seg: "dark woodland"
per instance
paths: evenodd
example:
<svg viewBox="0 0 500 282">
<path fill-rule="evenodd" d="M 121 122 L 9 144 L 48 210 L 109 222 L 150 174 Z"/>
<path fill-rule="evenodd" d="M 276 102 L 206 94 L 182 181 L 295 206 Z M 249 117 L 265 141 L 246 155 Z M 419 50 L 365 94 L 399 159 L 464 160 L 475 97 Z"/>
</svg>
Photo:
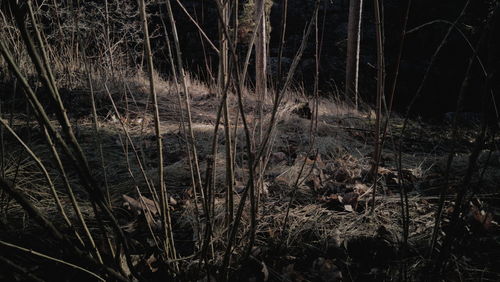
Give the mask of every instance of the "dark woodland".
<svg viewBox="0 0 500 282">
<path fill-rule="evenodd" d="M 0 0 L 0 281 L 298 281 L 500 281 L 500 0 L 103 0 Z"/>
</svg>

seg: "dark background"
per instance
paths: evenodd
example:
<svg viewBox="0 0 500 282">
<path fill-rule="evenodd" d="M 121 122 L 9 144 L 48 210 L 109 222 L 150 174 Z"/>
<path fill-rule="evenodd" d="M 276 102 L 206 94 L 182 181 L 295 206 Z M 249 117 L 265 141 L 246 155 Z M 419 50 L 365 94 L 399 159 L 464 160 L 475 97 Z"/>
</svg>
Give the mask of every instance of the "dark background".
<svg viewBox="0 0 500 282">
<path fill-rule="evenodd" d="M 446 112 L 455 111 L 457 98 L 472 50 L 461 34 L 454 29 L 443 47 L 431 69 L 421 96 L 416 102 L 413 113 L 426 117 L 436 116 Z M 328 95 L 344 89 L 348 7 L 348 1 L 324 1 L 320 9 L 319 18 L 319 34 L 322 39 L 320 73 L 320 89 L 323 95 Z M 446 23 L 435 23 L 407 35 L 402 58 L 395 100 L 395 109 L 404 112 L 419 86 L 433 54 L 443 39 L 449 27 Z M 376 90 L 376 48 L 372 1 L 365 1 L 363 15 L 360 70 L 360 93 L 364 102 L 373 103 Z M 460 0 L 419 0 L 412 2 L 408 24 L 409 30 L 421 25 L 438 19 L 453 22 L 457 19 L 466 1 Z M 398 47 L 407 1 L 382 1 L 384 5 L 385 55 L 387 70 L 387 81 L 390 81 Z M 284 52 L 284 60 L 291 60 L 300 44 L 306 23 L 310 20 L 314 7 L 314 1 L 288 0 L 288 19 Z M 198 32 L 178 7 L 174 5 L 184 51 L 183 55 L 192 72 L 206 73 L 205 61 Z M 486 0 L 475 0 L 470 2 L 464 15 L 458 22 L 457 27 L 467 38 L 472 46 L 476 46 L 477 42 L 483 31 L 487 17 L 496 1 Z M 217 39 L 217 14 L 212 2 L 207 0 L 189 1 L 182 1 L 192 15 L 196 15 L 204 29 L 211 38 Z M 481 111 L 481 99 L 485 92 L 485 78 L 482 70 L 476 60 L 473 67 L 464 105 L 463 111 L 476 112 Z M 302 86 L 309 93 L 313 90 L 314 72 L 314 37 L 311 36 L 295 78 L 296 86 Z M 498 42 L 500 35 L 498 20 L 490 35 L 490 48 L 482 46 L 478 53 L 486 68 L 492 72 L 498 72 L 500 46 Z M 270 18 L 272 32 L 269 49 L 270 61 L 276 61 L 278 55 L 279 37 L 281 18 L 281 1 L 276 1 L 272 8 Z M 215 71 L 217 59 L 205 43 L 205 49 L 209 63 Z M 168 65 L 163 63 L 163 72 L 168 73 Z M 498 78 L 491 80 L 496 84 L 494 88 L 498 89 Z M 275 74 L 271 73 L 271 81 L 275 80 Z M 159 45 L 163 44 L 160 38 Z"/>
<path fill-rule="evenodd" d="M 485 22 L 498 0 L 471 0 L 464 15 L 460 19 L 433 64 L 422 92 L 412 109 L 412 116 L 439 117 L 444 113 L 456 110 L 457 99 L 469 59 L 474 54 L 470 46 L 476 46 L 485 26 Z M 319 13 L 318 26 L 321 43 L 319 89 L 322 96 L 342 95 L 344 88 L 347 39 L 348 1 L 344 0 L 336 1 L 322 0 Z M 405 41 L 394 103 L 395 110 L 404 113 L 417 90 L 433 54 L 444 38 L 450 25 L 443 23 L 433 23 L 407 35 Z M 110 35 L 112 40 L 127 39 L 122 41 L 123 48 L 115 53 L 125 58 L 129 66 L 144 66 L 142 36 L 136 0 L 110 1 Z M 178 28 L 182 54 L 186 68 L 193 76 L 209 82 L 217 73 L 217 57 L 175 1 L 171 1 Z M 373 105 L 376 92 L 376 52 L 373 1 L 364 0 L 361 43 L 360 70 L 360 93 L 362 100 Z M 404 17 L 408 0 L 384 0 L 383 4 L 385 56 L 387 73 L 386 82 L 386 95 L 389 95 L 390 83 L 394 76 L 394 66 L 398 51 Z M 304 29 L 314 10 L 315 0 L 288 0 L 288 17 L 283 55 L 283 68 L 285 73 L 301 42 Z M 408 30 L 436 20 L 455 22 L 465 4 L 466 0 L 413 0 L 408 18 Z M 87 55 L 106 53 L 103 25 L 103 1 L 82 1 L 79 6 L 82 24 L 76 35 L 85 38 Z M 162 76 L 168 77 L 170 73 L 163 22 L 170 31 L 164 2 L 151 1 L 148 6 L 149 22 L 156 68 Z M 500 66 L 500 21 L 496 19 L 485 43 L 478 50 L 478 54 L 487 72 L 491 74 L 493 93 L 497 93 L 500 86 L 499 70 Z M 186 8 L 216 45 L 218 45 L 217 35 L 218 16 L 213 0 L 181 0 Z M 485 75 L 476 59 L 470 75 L 470 82 L 466 90 L 463 112 L 480 112 L 486 84 Z M 270 13 L 269 75 L 270 87 L 277 82 L 276 64 L 278 53 L 282 8 L 282 1 L 275 0 Z M 314 87 L 315 53 L 315 37 L 311 35 L 294 79 L 294 86 L 302 88 L 310 95 Z M 45 20 L 41 17 L 47 40 L 57 46 L 59 39 L 53 13 L 46 4 L 42 9 L 47 8 Z M 71 30 L 75 10 L 66 9 L 56 18 L 67 30 Z M 245 38 L 240 38 L 238 49 L 242 58 L 246 48 Z M 253 60 L 251 62 L 249 79 L 253 77 Z M 248 1 L 240 0 L 241 8 Z M 488 100 L 488 106 L 495 104 Z M 66 41 L 72 36 L 64 36 Z M 96 63 L 103 63 L 101 58 Z"/>
</svg>

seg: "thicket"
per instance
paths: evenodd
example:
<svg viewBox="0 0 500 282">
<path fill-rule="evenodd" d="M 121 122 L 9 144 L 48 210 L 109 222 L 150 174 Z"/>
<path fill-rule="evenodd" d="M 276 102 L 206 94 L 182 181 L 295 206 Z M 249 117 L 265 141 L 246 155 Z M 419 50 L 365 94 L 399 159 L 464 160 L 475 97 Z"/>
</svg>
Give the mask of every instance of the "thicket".
<svg viewBox="0 0 500 282">
<path fill-rule="evenodd" d="M 315 272 L 308 278 L 334 282 L 354 269 L 364 275 L 351 274 L 351 279 L 376 278 L 408 280 L 429 279 L 468 271 L 467 278 L 476 279 L 481 271 L 471 271 L 456 244 L 479 234 L 463 231 L 468 219 L 475 224 L 475 233 L 497 228 L 493 213 L 487 213 L 474 201 L 491 156 L 495 157 L 497 114 L 489 107 L 495 100 L 491 79 L 494 62 L 482 60 L 477 51 L 490 47 L 498 22 L 498 2 L 487 16 L 480 38 L 469 46 L 472 51 L 456 104 L 457 114 L 461 110 L 472 67 L 478 64 L 483 68 L 486 86 L 480 96 L 484 106 L 479 127 L 473 132 L 474 144 L 467 143 L 469 154 L 460 173 L 453 175 L 454 158 L 464 143 L 458 114 L 452 115 L 442 182 L 431 200 L 414 193 L 417 173 L 405 167 L 406 147 L 416 133 L 408 116 L 442 47 L 468 7 L 468 1 L 455 21 L 450 23 L 404 116 L 391 125 L 391 103 L 386 100 L 398 78 L 386 72 L 382 1 L 374 1 L 376 76 L 375 106 L 365 112 L 353 110 L 349 101 L 325 104 L 336 109 L 321 107 L 319 89 L 322 41 L 320 9 L 327 4 L 313 0 L 294 55 L 284 68 L 282 52 L 287 21 L 280 22 L 278 59 L 268 64 L 277 66 L 276 77 L 267 72 L 268 43 L 272 38 L 269 16 L 273 4 L 269 1 L 200 1 L 190 5 L 207 5 L 208 14 L 218 16 L 216 34 L 206 34 L 200 16 L 183 6 L 184 1 L 16 1 L 1 1 L 0 80 L 1 165 L 0 178 L 0 262 L 13 273 L 10 277 L 25 277 L 37 281 L 54 278 L 36 267 L 50 262 L 65 269 L 78 280 L 179 280 L 232 281 L 242 279 L 300 281 L 300 263 L 308 264 Z M 306 49 L 314 54 L 314 89 L 309 97 L 300 96 L 292 84 Z M 371 145 L 367 163 L 360 165 L 347 152 L 340 136 L 348 131 L 362 132 L 353 136 Z M 198 73 L 187 69 L 185 55 L 192 47 L 203 50 L 206 67 Z M 189 21 L 200 37 L 201 46 L 190 46 L 175 22 L 180 16 Z M 334 112 L 355 113 L 355 119 L 368 120 L 366 128 L 352 128 L 333 118 Z M 376 247 L 369 257 L 387 263 L 368 270 L 362 256 L 364 243 Z M 394 153 L 392 171 L 384 170 L 384 147 Z M 487 264 L 484 276 L 497 279 L 496 262 L 479 260 Z M 319 256 L 296 250 L 311 245 L 315 252 L 327 250 Z M 297 252 L 305 258 L 290 258 Z M 257 67 L 251 72 L 251 59 Z M 283 2 L 283 20 L 287 1 Z M 396 191 L 391 197 L 389 185 Z M 360 236 L 355 240 L 340 240 Z"/>
</svg>

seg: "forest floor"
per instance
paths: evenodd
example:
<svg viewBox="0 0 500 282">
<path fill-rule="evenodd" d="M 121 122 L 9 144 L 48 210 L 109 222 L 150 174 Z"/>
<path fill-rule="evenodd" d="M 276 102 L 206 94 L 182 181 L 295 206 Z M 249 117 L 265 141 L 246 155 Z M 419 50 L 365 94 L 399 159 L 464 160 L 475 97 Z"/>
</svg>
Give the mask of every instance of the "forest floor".
<svg viewBox="0 0 500 282">
<path fill-rule="evenodd" d="M 298 94 L 289 94 L 279 112 L 279 121 L 272 137 L 273 144 L 260 197 L 257 236 L 248 264 L 234 266 L 234 279 L 245 281 L 393 281 L 404 275 L 411 280 L 427 280 L 429 245 L 432 236 L 440 194 L 444 187 L 446 192 L 442 231 L 437 235 L 440 243 L 445 236 L 455 197 L 468 168 L 468 158 L 479 130 L 476 126 L 462 127 L 449 176 L 449 187 L 445 187 L 446 163 L 453 138 L 450 126 L 443 123 L 432 124 L 410 119 L 401 151 L 402 174 L 399 178 L 397 166 L 400 136 L 403 120 L 395 115 L 391 120 L 378 173 L 378 186 L 373 209 L 372 202 L 373 180 L 370 173 L 374 148 L 374 116 L 368 112 L 357 111 L 326 98 L 319 101 L 316 134 L 310 134 L 314 119 L 309 112 L 313 102 Z M 134 256 L 146 275 L 155 281 L 155 248 L 148 236 L 148 217 L 141 216 L 142 202 L 151 198 L 134 150 L 142 161 L 144 172 L 150 179 L 156 179 L 157 159 L 151 108 L 144 114 L 148 103 L 147 84 L 139 78 L 125 87 L 126 95 L 114 94 L 121 115 L 114 114 L 104 90 L 96 90 L 100 128 L 100 144 L 103 152 L 104 170 L 92 121 L 88 91 L 70 92 L 66 101 L 79 141 L 98 180 L 109 189 L 113 207 L 126 233 L 134 239 Z M 467 198 L 467 206 L 449 258 L 447 281 L 498 281 L 500 277 L 500 229 L 497 223 L 500 216 L 500 154 L 495 145 L 500 140 L 487 140 L 486 149 L 481 152 L 470 186 L 474 193 Z M 159 81 L 157 88 L 159 99 L 162 135 L 164 144 L 165 176 L 171 204 L 176 245 L 181 258 L 193 255 L 197 238 L 195 205 L 192 201 L 191 176 L 174 85 Z M 6 153 L 4 157 L 5 177 L 16 180 L 16 185 L 53 221 L 62 223 L 50 194 L 33 162 L 18 144 L 5 132 Z M 204 84 L 191 81 L 190 85 L 193 127 L 202 175 L 211 159 L 211 145 L 219 98 Z M 0 204 L 3 230 L 0 235 L 3 239 L 22 243 L 34 249 L 49 250 L 37 225 L 32 223 L 20 206 L 2 196 Z M 223 127 L 220 127 L 218 142 L 214 230 L 213 245 L 222 245 L 226 233 L 219 227 L 224 223 L 225 156 Z M 45 146 L 39 126 L 19 113 L 13 120 L 14 129 L 43 160 L 50 160 L 50 150 Z M 234 196 L 237 204 L 246 179 L 243 130 L 238 130 Z M 409 228 L 407 247 L 402 255 L 400 247 L 404 241 L 401 208 L 400 179 L 404 180 L 408 196 Z M 252 131 L 256 135 L 258 100 L 246 93 L 245 106 Z M 77 196 L 82 205 L 85 216 L 92 218 L 92 206 L 85 206 L 86 195 L 81 188 Z M 243 235 L 250 227 L 250 216 L 245 212 L 242 217 Z M 54 166 L 47 162 L 57 185 L 62 182 Z M 269 115 L 272 106 L 270 99 L 264 102 L 264 116 Z M 236 113 L 236 101 L 231 97 L 230 110 L 233 117 Z M 74 187 L 79 187 L 78 176 L 70 174 Z M 0 273 L 0 280 L 18 276 Z M 62 203 L 69 203 L 69 198 L 61 191 Z M 185 269 L 194 268 L 199 264 L 194 262 Z M 32 268 L 32 273 L 40 273 L 42 269 Z M 195 279 L 186 274 L 181 280 Z M 221 260 L 221 255 L 215 254 L 214 261 Z M 68 215 L 75 217 L 68 204 Z M 241 255 L 242 250 L 236 249 L 235 256 Z M 130 136 L 128 141 L 124 127 Z"/>
</svg>

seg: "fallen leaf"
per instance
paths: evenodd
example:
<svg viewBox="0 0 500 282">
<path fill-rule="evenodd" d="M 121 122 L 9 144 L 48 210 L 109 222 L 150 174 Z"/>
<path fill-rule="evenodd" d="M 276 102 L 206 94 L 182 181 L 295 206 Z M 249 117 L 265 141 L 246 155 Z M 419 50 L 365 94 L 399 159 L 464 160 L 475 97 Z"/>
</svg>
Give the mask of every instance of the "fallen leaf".
<svg viewBox="0 0 500 282">
<path fill-rule="evenodd" d="M 487 231 L 492 227 L 493 223 L 493 215 L 489 212 L 483 211 L 485 210 L 480 210 L 477 206 L 473 205 L 471 205 L 468 216 L 469 220 L 470 223 L 480 227 L 482 230 Z"/>
<path fill-rule="evenodd" d="M 154 267 L 153 264 L 155 264 L 157 261 L 156 257 L 152 254 L 148 259 L 145 260 L 146 264 L 149 268 L 152 273 L 153 271 L 153 273 L 158 271 L 158 267 Z"/>
<path fill-rule="evenodd" d="M 242 193 L 245 190 L 246 186 L 243 182 L 239 181 L 236 181 L 234 187 L 234 192 L 236 192 L 238 194 Z"/>
<path fill-rule="evenodd" d="M 160 230 L 162 225 L 160 220 L 155 218 L 159 215 L 158 210 L 156 206 L 155 202 L 141 195 L 138 200 L 126 195 L 121 195 L 124 201 L 123 206 L 127 209 L 131 211 L 136 215 L 144 215 L 146 222 L 153 230 Z"/>
<path fill-rule="evenodd" d="M 129 210 L 136 212 L 138 214 L 144 213 L 148 209 L 150 213 L 154 215 L 158 213 L 158 211 L 156 207 L 155 202 L 147 198 L 142 196 L 137 200 L 131 197 L 124 194 L 122 197 L 124 201 L 123 206 Z"/>
<path fill-rule="evenodd" d="M 361 195 L 368 191 L 369 189 L 370 188 L 366 185 L 362 183 L 358 182 L 357 181 L 354 185 L 353 190 L 360 195 Z"/>
</svg>

